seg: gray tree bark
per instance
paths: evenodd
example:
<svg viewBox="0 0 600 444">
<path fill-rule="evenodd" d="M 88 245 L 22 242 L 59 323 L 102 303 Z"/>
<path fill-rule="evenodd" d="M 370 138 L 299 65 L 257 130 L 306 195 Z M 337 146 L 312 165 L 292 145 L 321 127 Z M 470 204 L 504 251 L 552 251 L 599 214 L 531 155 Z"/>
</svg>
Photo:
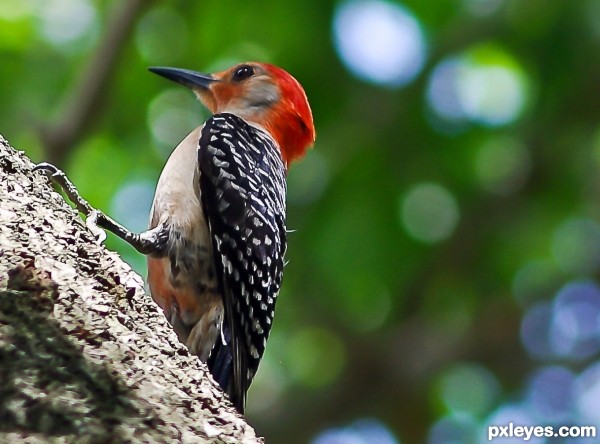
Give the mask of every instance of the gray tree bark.
<svg viewBox="0 0 600 444">
<path fill-rule="evenodd" d="M 206 366 L 193 357 L 179 341 L 160 310 L 144 292 L 142 279 L 115 253 L 96 243 L 77 213 L 51 187 L 47 178 L 40 173 L 32 173 L 33 163 L 21 152 L 16 152 L 0 135 L 0 442 L 154 443 L 179 442 L 257 443 L 263 441 L 235 410 L 210 376 Z"/>
</svg>

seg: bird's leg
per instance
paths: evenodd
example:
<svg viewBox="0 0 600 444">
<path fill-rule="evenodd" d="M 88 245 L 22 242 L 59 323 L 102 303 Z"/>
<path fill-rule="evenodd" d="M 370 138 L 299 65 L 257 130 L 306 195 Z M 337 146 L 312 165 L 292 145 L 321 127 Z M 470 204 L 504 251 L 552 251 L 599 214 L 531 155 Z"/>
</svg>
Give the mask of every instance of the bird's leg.
<svg viewBox="0 0 600 444">
<path fill-rule="evenodd" d="M 139 234 L 130 231 L 102 212 L 92 207 L 79 193 L 77 189 L 62 170 L 51 164 L 43 162 L 37 165 L 33 171 L 42 171 L 51 181 L 59 186 L 64 192 L 70 201 L 74 203 L 77 209 L 86 216 L 86 225 L 100 243 L 105 240 L 106 234 L 101 228 L 111 232 L 131 245 L 138 251 L 143 254 L 162 255 L 166 247 L 168 237 L 168 233 L 164 226 L 160 225 L 152 229 Z"/>
</svg>

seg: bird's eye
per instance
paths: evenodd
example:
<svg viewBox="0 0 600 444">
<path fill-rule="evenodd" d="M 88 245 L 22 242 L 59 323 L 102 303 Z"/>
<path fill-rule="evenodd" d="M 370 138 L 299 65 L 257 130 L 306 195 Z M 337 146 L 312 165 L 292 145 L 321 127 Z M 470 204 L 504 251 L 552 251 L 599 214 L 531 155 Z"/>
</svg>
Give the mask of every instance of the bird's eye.
<svg viewBox="0 0 600 444">
<path fill-rule="evenodd" d="M 252 76 L 255 72 L 253 67 L 248 65 L 244 65 L 239 67 L 234 71 L 233 76 L 233 80 L 237 81 L 241 81 L 246 79 Z"/>
</svg>

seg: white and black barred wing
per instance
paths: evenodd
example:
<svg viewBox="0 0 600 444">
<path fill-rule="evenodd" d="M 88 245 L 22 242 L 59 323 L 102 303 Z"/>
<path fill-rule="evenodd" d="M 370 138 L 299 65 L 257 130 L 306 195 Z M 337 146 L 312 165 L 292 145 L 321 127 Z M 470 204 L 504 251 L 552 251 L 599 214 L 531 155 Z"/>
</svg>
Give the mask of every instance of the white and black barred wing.
<svg viewBox="0 0 600 444">
<path fill-rule="evenodd" d="M 212 238 L 215 267 L 221 289 L 225 311 L 222 339 L 218 340 L 208 362 L 211 372 L 239 410 L 243 412 L 246 393 L 262 357 L 273 321 L 275 302 L 281 286 L 286 245 L 285 228 L 285 170 L 278 147 L 269 134 L 250 125 L 238 116 L 223 113 L 215 115 L 205 123 L 200 139 L 198 155 L 202 204 Z"/>
</svg>

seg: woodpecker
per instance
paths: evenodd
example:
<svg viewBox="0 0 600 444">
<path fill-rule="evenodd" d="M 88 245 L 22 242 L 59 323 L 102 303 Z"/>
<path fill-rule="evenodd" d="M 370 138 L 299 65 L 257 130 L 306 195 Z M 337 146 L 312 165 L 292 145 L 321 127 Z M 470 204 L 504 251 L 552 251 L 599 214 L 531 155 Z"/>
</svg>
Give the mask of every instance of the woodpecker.
<svg viewBox="0 0 600 444">
<path fill-rule="evenodd" d="M 172 152 L 159 178 L 151 210 L 149 230 L 140 234 L 132 233 L 104 214 L 90 206 L 61 171 L 47 163 L 37 165 L 65 190 L 66 194 L 86 216 L 86 224 L 98 234 L 98 226 L 113 232 L 148 256 L 148 285 L 153 299 L 163 310 L 179 339 L 208 366 L 211 373 L 240 413 L 244 413 L 247 391 L 259 366 L 273 322 L 276 301 L 281 287 L 286 247 L 286 176 L 290 164 L 303 156 L 316 137 L 311 110 L 304 90 L 298 81 L 284 70 L 271 64 L 247 62 L 213 74 L 169 67 L 151 67 L 149 71 L 190 88 L 213 115 L 204 124 L 193 130 Z"/>
</svg>

